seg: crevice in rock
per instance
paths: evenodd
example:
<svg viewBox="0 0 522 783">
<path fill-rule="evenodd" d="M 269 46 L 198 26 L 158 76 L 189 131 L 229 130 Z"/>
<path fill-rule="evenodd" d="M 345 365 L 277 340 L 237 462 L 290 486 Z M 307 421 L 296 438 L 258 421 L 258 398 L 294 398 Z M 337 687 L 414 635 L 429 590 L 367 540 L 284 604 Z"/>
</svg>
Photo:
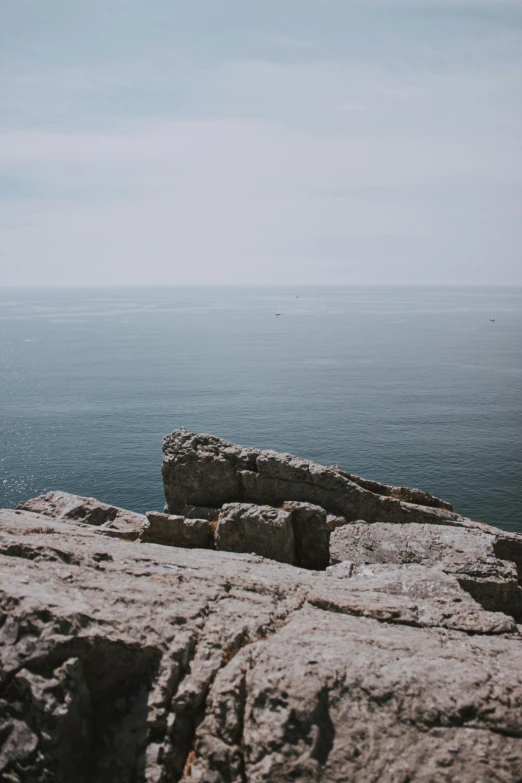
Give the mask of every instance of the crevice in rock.
<svg viewBox="0 0 522 783">
<path fill-rule="evenodd" d="M 307 600 L 310 605 L 323 611 L 357 617 L 363 617 L 374 620 L 382 624 L 401 625 L 421 629 L 428 629 L 439 628 L 445 630 L 451 630 L 471 636 L 495 635 L 518 632 L 516 626 L 506 615 L 505 625 L 499 626 L 494 625 L 488 628 L 479 627 L 475 630 L 443 623 L 425 623 L 410 617 L 401 616 L 400 610 L 386 609 L 367 610 L 354 607 L 341 606 L 323 597 L 310 596 Z M 448 614 L 441 617 L 441 620 L 450 619 L 452 615 Z"/>
<path fill-rule="evenodd" d="M 247 694 L 246 680 L 247 672 L 248 671 L 244 670 L 242 676 L 240 683 L 239 694 L 238 717 L 238 737 L 239 759 L 239 772 L 241 783 L 247 783 L 245 759 L 245 746 L 244 739 L 245 717 Z"/>
<path fill-rule="evenodd" d="M 176 714 L 176 722 L 179 716 L 184 719 L 178 723 L 178 732 L 182 728 L 184 752 L 175 765 L 170 765 L 168 773 L 171 777 L 162 778 L 165 782 L 172 779 L 176 783 L 180 780 L 190 780 L 192 767 L 198 758 L 198 730 L 206 717 L 209 694 L 217 675 L 231 665 L 238 653 L 250 645 L 266 641 L 280 630 L 287 622 L 288 615 L 296 611 L 296 607 L 291 607 L 284 617 L 274 617 L 270 623 L 266 623 L 258 627 L 256 633 L 252 637 L 246 630 L 222 649 L 221 658 L 216 667 L 211 669 L 207 678 L 204 682 L 200 683 L 201 691 L 198 699 L 188 704 L 182 715 Z M 242 705 L 243 715 L 246 703 L 246 689 Z M 243 717 L 241 717 L 241 738 L 243 734 Z M 179 734 L 175 739 L 179 746 Z M 242 756 L 241 765 L 244 768 L 244 760 Z M 186 682 L 190 674 L 190 670 L 185 678 Z M 182 680 L 180 684 L 180 688 L 184 681 Z"/>
<path fill-rule="evenodd" d="M 501 612 L 512 617 L 518 622 L 522 622 L 522 589 L 516 582 L 483 580 L 457 575 L 457 580 L 461 588 L 465 591 L 484 609 L 491 612 Z"/>
<path fill-rule="evenodd" d="M 470 722 L 477 719 L 476 709 L 470 706 L 469 712 L 462 712 L 460 719 L 456 716 L 431 721 L 427 727 L 426 732 L 432 731 L 434 729 L 448 729 L 463 728 L 469 731 L 474 731 L 487 732 L 508 738 L 517 739 L 522 738 L 522 729 L 518 730 L 512 730 L 498 726 L 486 725 L 474 725 Z"/>
<path fill-rule="evenodd" d="M 198 679 L 197 673 L 191 678 L 193 666 L 197 658 L 200 647 L 205 637 L 205 627 L 207 619 L 211 613 L 211 606 L 221 599 L 219 594 L 200 611 L 199 617 L 203 622 L 185 647 L 183 659 L 180 663 L 179 674 L 171 691 L 165 711 L 165 730 L 162 736 L 159 783 L 176 783 L 181 779 L 195 745 L 197 728 L 204 716 L 208 691 L 217 671 L 209 667 L 207 680 Z"/>
<path fill-rule="evenodd" d="M 519 583 L 522 587 L 522 539 L 518 539 L 514 536 L 512 537 L 497 537 L 493 544 L 493 549 L 495 556 L 502 560 L 508 561 L 514 563 L 517 569 Z"/>
<path fill-rule="evenodd" d="M 318 737 L 316 746 L 311 755 L 315 758 L 322 767 L 326 766 L 329 756 L 334 744 L 335 736 L 335 729 L 330 714 L 328 687 L 325 686 L 321 691 L 318 704 L 314 714 L 315 722 L 318 727 Z"/>
<path fill-rule="evenodd" d="M 143 754 L 147 745 L 147 701 L 162 656 L 159 649 L 97 637 L 89 639 L 72 639 L 51 653 L 36 660 L 26 661 L 24 666 L 12 675 L 4 691 L 14 722 L 19 711 L 37 740 L 32 758 L 14 756 L 8 770 L 24 778 L 24 766 L 31 759 L 31 772 L 38 775 L 38 779 L 60 783 L 137 783 L 144 779 Z"/>
</svg>

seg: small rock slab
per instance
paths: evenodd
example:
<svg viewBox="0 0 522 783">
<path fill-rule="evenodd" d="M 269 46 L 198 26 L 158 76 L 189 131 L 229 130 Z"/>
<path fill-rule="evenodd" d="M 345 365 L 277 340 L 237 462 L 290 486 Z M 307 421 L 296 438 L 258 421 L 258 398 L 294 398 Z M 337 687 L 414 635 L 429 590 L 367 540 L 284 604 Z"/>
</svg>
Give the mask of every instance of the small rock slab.
<svg viewBox="0 0 522 783">
<path fill-rule="evenodd" d="M 154 543 L 169 546 L 189 548 L 210 548 L 212 541 L 212 527 L 210 521 L 203 519 L 190 519 L 182 516 L 172 515 L 156 512 L 147 512 L 147 521 L 139 537 L 142 542 Z"/>
<path fill-rule="evenodd" d="M 60 491 L 52 491 L 20 503 L 16 508 L 48 516 L 54 519 L 97 526 L 103 532 L 107 535 L 128 540 L 137 540 L 147 519 L 144 515 L 102 503 L 94 498 L 80 496 Z"/>
<path fill-rule="evenodd" d="M 263 557 L 285 563 L 295 564 L 295 543 L 291 512 L 287 510 L 274 508 L 270 506 L 263 506 L 239 503 L 230 503 L 223 506 L 219 515 L 215 535 L 215 544 L 217 549 L 235 552 L 254 553 Z"/>
</svg>

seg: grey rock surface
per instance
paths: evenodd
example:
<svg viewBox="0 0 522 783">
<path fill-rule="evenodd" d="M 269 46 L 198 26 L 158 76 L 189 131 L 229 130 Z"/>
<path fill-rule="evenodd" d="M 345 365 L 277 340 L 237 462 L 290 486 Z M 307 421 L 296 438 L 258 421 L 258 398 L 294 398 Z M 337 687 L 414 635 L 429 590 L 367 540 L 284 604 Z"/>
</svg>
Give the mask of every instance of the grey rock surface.
<svg viewBox="0 0 522 783">
<path fill-rule="evenodd" d="M 215 544 L 217 549 L 234 552 L 254 553 L 279 562 L 295 564 L 295 547 L 292 514 L 286 510 L 250 504 L 231 503 L 223 506 L 219 514 L 215 534 Z"/>
<path fill-rule="evenodd" d="M 457 578 L 444 572 L 439 566 L 427 567 L 416 565 L 360 565 L 344 562 L 338 566 L 330 567 L 327 571 L 328 576 L 350 578 L 343 584 L 338 584 L 333 592 L 331 580 L 318 578 L 309 600 L 313 604 L 336 612 L 375 617 L 385 621 L 421 627 L 444 627 L 474 633 L 478 631 L 475 620 L 469 622 L 471 607 L 473 618 L 476 603 L 468 592 L 462 588 Z M 504 633 L 517 628 L 514 619 L 500 612 L 485 612 L 480 633 Z"/>
<path fill-rule="evenodd" d="M 307 607 L 289 619 L 288 623 L 265 643 L 244 648 L 230 665 L 218 673 L 209 697 L 206 717 L 198 732 L 197 753 L 185 781 L 251 781 L 257 783 L 277 781 L 331 781 L 337 783 L 425 783 L 517 781 L 521 773 L 520 722 L 511 700 L 501 728 L 496 709 L 486 718 L 482 699 L 497 683 L 505 678 L 509 657 L 494 658 L 505 642 L 495 637 L 471 637 L 453 632 L 407 628 L 360 617 L 349 617 Z M 512 681 L 507 690 L 517 701 L 520 686 Z"/>
<path fill-rule="evenodd" d="M 349 522 L 361 519 L 372 522 L 459 524 L 465 527 L 476 527 L 481 525 L 452 512 L 448 504 L 420 490 L 410 490 L 408 495 L 405 488 L 395 488 L 364 480 L 333 467 L 327 467 L 291 455 L 237 446 L 210 435 L 193 433 L 183 430 L 177 430 L 164 438 L 162 472 L 167 506 L 171 514 L 179 514 L 192 505 L 219 508 L 225 503 L 240 502 L 279 507 L 286 501 L 298 501 L 310 503 L 321 507 L 331 514 L 341 516 Z M 396 489 L 400 497 L 393 496 Z"/>
<path fill-rule="evenodd" d="M 211 548 L 213 541 L 213 533 L 211 523 L 205 519 L 195 519 L 155 512 L 146 513 L 147 521 L 140 534 L 140 541 L 170 546 L 194 548 Z"/>
<path fill-rule="evenodd" d="M 385 485 L 285 454 L 242 448 L 210 436 L 177 431 L 165 439 L 162 469 L 168 513 L 137 514 L 89 499 L 55 491 L 25 502 L 16 510 L 0 510 L 0 783 L 291 783 L 519 783 L 522 779 L 522 657 L 521 612 L 522 537 L 461 517 L 446 503 L 423 491 Z"/>
<path fill-rule="evenodd" d="M 336 466 L 336 470 L 349 480 L 374 493 L 379 495 L 393 497 L 410 503 L 453 511 L 453 507 L 449 502 L 442 500 L 420 489 L 400 486 L 396 486 L 383 484 L 374 480 L 368 480 L 341 470 Z"/>
<path fill-rule="evenodd" d="M 278 561 L 297 565 L 308 569 L 323 570 L 329 565 L 329 527 L 328 516 L 323 508 L 307 503 L 285 502 L 281 508 L 239 503 L 224 504 L 218 515 L 214 540 L 215 548 L 227 551 L 254 553 Z"/>
<path fill-rule="evenodd" d="M 517 539 L 500 531 L 490 532 L 492 528 L 471 530 L 440 525 L 396 524 L 358 522 L 335 529 L 330 536 L 330 555 L 332 562 L 350 561 L 356 564 L 384 563 L 389 564 L 421 564 L 427 566 L 439 565 L 445 573 L 455 575 L 461 585 L 486 609 L 505 612 L 522 621 L 522 591 L 519 584 L 519 576 L 515 562 L 498 558 L 496 553 L 498 542 L 509 542 L 513 551 Z M 506 546 L 502 543 L 502 551 L 509 556 Z"/>
<path fill-rule="evenodd" d="M 53 491 L 19 503 L 17 508 L 34 512 L 73 523 L 85 524 L 99 526 L 100 530 L 107 535 L 129 540 L 137 540 L 147 520 L 144 515 L 102 503 L 94 498 L 80 496 L 60 491 Z"/>
<path fill-rule="evenodd" d="M 474 783 L 478 781 L 514 783 L 522 778 L 522 638 L 511 616 L 484 610 L 441 565 L 340 563 L 320 573 L 246 554 L 174 547 L 106 538 L 96 526 L 82 526 L 28 511 L 0 510 L 0 780 L 11 783 L 132 783 L 136 782 L 270 783 L 300 780 L 342 783 Z"/>
</svg>

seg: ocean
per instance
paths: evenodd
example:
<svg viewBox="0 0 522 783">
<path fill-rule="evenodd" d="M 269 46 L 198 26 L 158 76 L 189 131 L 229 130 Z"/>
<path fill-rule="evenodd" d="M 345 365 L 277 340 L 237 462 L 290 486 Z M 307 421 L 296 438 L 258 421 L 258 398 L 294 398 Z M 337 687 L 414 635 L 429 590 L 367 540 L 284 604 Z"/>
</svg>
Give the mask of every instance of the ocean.
<svg viewBox="0 0 522 783">
<path fill-rule="evenodd" d="M 387 483 L 419 487 L 450 501 L 458 512 L 511 531 L 522 532 L 520 493 L 522 486 L 522 288 L 442 287 L 294 287 L 0 289 L 1 446 L 0 455 L 0 507 L 12 507 L 19 501 L 56 488 L 142 512 L 164 508 L 160 469 L 162 436 L 178 427 L 214 434 L 241 444 L 285 451 Z"/>
</svg>

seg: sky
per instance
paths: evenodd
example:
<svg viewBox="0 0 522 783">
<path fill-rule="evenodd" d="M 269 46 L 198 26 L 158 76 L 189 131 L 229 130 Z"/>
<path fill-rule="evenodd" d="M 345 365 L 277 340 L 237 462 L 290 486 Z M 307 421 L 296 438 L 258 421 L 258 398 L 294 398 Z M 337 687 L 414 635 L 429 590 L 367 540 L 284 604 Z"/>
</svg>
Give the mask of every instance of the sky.
<svg viewBox="0 0 522 783">
<path fill-rule="evenodd" d="M 522 0 L 45 0 L 2 0 L 0 7 L 0 286 L 233 284 L 522 285 Z"/>
</svg>

